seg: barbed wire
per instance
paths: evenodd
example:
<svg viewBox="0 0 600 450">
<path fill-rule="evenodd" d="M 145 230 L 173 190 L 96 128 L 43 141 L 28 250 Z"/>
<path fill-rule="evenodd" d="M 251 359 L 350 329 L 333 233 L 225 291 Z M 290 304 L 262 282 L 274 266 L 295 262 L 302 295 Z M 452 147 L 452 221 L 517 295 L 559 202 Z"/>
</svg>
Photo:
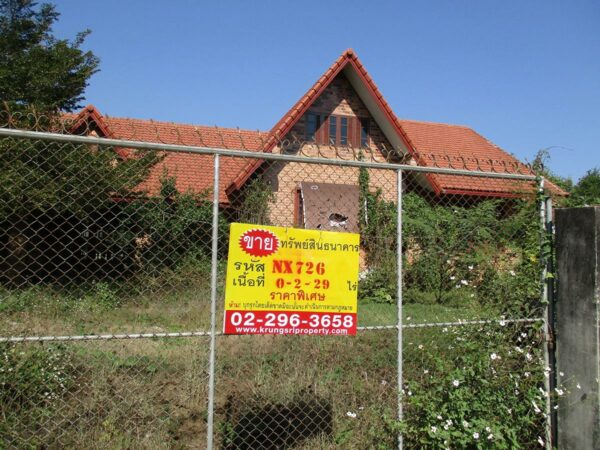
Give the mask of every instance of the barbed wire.
<svg viewBox="0 0 600 450">
<path fill-rule="evenodd" d="M 453 151 L 441 150 L 433 151 L 423 148 L 406 150 L 400 147 L 390 147 L 381 141 L 375 146 L 355 146 L 349 141 L 346 146 L 318 143 L 293 130 L 283 137 L 269 132 L 212 126 L 193 125 L 127 118 L 113 118 L 109 116 L 89 117 L 84 114 L 42 114 L 32 109 L 20 110 L 11 109 L 4 103 L 4 108 L 0 109 L 0 128 L 48 132 L 59 134 L 113 138 L 126 141 L 152 142 L 158 144 L 209 147 L 214 147 L 229 150 L 291 154 L 298 156 L 313 157 L 352 161 L 360 160 L 374 162 L 405 164 L 438 168 L 521 175 L 535 175 L 532 164 L 526 164 L 507 154 L 505 159 L 483 158 L 466 149 L 457 154 Z"/>
</svg>

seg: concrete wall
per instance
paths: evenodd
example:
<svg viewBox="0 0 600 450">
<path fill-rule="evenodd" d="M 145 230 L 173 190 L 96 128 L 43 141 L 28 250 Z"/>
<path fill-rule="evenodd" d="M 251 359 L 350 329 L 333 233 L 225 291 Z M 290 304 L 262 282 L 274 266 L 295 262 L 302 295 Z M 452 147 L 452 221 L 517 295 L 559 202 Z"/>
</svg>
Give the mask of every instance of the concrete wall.
<svg viewBox="0 0 600 450">
<path fill-rule="evenodd" d="M 600 449 L 600 399 L 599 395 L 600 355 L 600 207 L 557 209 L 555 217 L 557 254 L 558 288 L 556 310 L 557 367 L 559 387 L 564 386 L 566 393 L 559 399 L 558 422 L 558 448 L 563 449 Z"/>
</svg>

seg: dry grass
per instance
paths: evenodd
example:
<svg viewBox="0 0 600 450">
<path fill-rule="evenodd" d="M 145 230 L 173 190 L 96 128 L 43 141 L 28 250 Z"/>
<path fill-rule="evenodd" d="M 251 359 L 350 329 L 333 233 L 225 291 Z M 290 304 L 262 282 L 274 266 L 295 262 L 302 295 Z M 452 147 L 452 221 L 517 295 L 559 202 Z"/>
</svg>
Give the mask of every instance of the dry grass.
<svg viewBox="0 0 600 450">
<path fill-rule="evenodd" d="M 396 330 L 361 332 L 355 337 L 253 336 L 218 336 L 217 349 L 215 439 L 222 448 L 352 448 L 393 448 L 395 443 L 394 420 L 396 408 Z M 9 447 L 84 448 L 120 449 L 205 448 L 206 435 L 208 367 L 208 338 L 185 338 L 121 340 L 65 343 L 61 348 L 72 360 L 69 389 L 52 401 L 34 402 L 9 411 L 10 427 L 0 429 L 0 437 Z M 0 319 L 2 335 L 37 334 L 75 334 L 206 330 L 209 326 L 209 292 L 204 279 L 181 290 L 142 295 L 117 304 L 104 304 L 101 298 L 89 297 L 74 300 L 39 290 L 25 292 L 26 306 L 10 298 Z M 453 320 L 479 315 L 473 310 L 438 306 L 406 305 L 405 321 Z M 395 324 L 396 305 L 369 304 L 359 307 L 360 325 Z M 16 344 L 19 350 L 45 344 Z M 277 429 L 275 422 L 287 424 L 283 432 Z M 430 340 L 431 332 L 422 335 Z M 219 312 L 218 327 L 223 317 Z"/>
</svg>

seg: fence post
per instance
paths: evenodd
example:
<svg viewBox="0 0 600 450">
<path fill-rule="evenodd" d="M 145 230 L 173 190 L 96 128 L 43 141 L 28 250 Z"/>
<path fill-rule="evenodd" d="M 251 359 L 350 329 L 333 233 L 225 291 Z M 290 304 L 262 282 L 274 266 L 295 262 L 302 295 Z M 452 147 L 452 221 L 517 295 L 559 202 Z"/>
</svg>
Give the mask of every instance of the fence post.
<svg viewBox="0 0 600 450">
<path fill-rule="evenodd" d="M 207 414 L 207 450 L 213 450 L 214 421 L 214 405 L 215 383 L 215 358 L 216 336 L 216 311 L 217 289 L 218 239 L 219 190 L 219 169 L 220 159 L 219 154 L 215 154 L 214 159 L 213 203 L 212 220 L 212 249 L 211 272 L 211 313 L 209 363 L 208 409 Z"/>
<path fill-rule="evenodd" d="M 552 337 L 551 328 L 552 324 L 549 305 L 550 301 L 548 281 L 548 267 L 547 260 L 548 256 L 547 241 L 548 239 L 547 230 L 551 212 L 548 209 L 548 205 L 545 193 L 545 179 L 541 176 L 538 181 L 538 195 L 540 218 L 540 252 L 541 274 L 540 278 L 541 294 L 541 301 L 544 306 L 543 323 L 543 337 L 544 367 L 544 388 L 546 393 L 545 412 L 545 442 L 547 450 L 552 450 L 552 417 L 551 384 L 550 380 L 552 376 L 553 369 L 550 364 L 550 350 L 549 346 L 552 345 Z"/>
<path fill-rule="evenodd" d="M 403 312 L 402 283 L 403 278 L 402 253 L 402 198 L 403 176 L 402 170 L 398 169 L 397 172 L 397 347 L 397 361 L 398 405 L 398 419 L 400 423 L 403 419 L 403 330 L 402 326 L 403 320 L 402 316 Z M 403 437 L 401 432 L 398 433 L 398 449 L 403 450 Z"/>
<path fill-rule="evenodd" d="M 556 352 L 557 360 L 558 380 L 565 395 L 559 398 L 558 421 L 558 449 L 600 449 L 600 207 L 587 207 L 585 208 L 562 208 L 556 210 L 556 254 L 558 282 L 557 299 L 557 348 Z"/>
</svg>

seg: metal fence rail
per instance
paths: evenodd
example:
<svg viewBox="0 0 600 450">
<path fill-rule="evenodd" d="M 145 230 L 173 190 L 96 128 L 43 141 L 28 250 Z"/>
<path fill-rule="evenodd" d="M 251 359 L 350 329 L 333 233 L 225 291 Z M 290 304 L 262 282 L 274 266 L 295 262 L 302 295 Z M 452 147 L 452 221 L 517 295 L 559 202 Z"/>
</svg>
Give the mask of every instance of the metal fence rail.
<svg viewBox="0 0 600 450">
<path fill-rule="evenodd" d="M 92 441 L 100 448 L 402 448 L 468 447 L 480 443 L 528 448 L 550 445 L 549 422 L 548 312 L 540 293 L 544 262 L 540 254 L 540 214 L 537 178 L 522 168 L 466 161 L 422 167 L 391 159 L 362 158 L 362 150 L 311 151 L 308 143 L 302 143 L 303 151 L 293 153 L 280 142 L 278 151 L 266 153 L 233 148 L 149 142 L 0 127 L 0 163 L 3 171 L 0 198 L 0 384 L 1 439 L 7 448 L 80 447 Z M 358 333 L 356 337 L 232 336 L 221 333 L 228 224 L 236 221 L 288 227 L 313 227 L 361 233 Z M 427 187 L 427 176 L 449 176 L 468 185 L 508 191 L 506 196 L 439 195 Z M 246 173 L 251 162 L 259 165 L 238 189 L 228 187 L 234 173 Z M 311 196 L 309 189 L 322 189 L 323 197 Z"/>
</svg>

